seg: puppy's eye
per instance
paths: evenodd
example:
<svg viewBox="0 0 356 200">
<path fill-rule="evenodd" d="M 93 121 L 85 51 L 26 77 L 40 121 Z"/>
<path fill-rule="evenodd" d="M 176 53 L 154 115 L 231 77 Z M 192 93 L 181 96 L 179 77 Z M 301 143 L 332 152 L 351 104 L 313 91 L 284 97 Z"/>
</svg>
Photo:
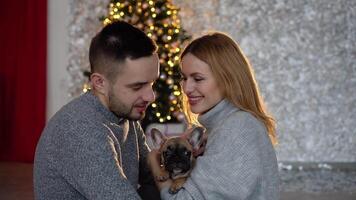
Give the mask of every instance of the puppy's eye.
<svg viewBox="0 0 356 200">
<path fill-rule="evenodd" d="M 163 151 L 163 155 L 164 157 L 169 156 L 173 155 L 172 154 L 172 150 L 171 152 L 168 148 L 166 151 Z"/>
<path fill-rule="evenodd" d="M 186 151 L 183 153 L 187 156 L 190 156 L 191 154 L 191 152 L 190 151 Z"/>
</svg>

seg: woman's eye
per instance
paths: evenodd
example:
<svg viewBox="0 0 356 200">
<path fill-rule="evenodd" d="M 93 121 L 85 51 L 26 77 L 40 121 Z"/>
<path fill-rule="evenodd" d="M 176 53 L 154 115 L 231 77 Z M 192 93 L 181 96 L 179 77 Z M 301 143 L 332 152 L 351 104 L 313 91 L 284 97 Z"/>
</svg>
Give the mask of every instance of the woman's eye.
<svg viewBox="0 0 356 200">
<path fill-rule="evenodd" d="M 197 82 L 204 80 L 203 78 L 198 77 L 193 79 L 196 81 Z"/>
</svg>

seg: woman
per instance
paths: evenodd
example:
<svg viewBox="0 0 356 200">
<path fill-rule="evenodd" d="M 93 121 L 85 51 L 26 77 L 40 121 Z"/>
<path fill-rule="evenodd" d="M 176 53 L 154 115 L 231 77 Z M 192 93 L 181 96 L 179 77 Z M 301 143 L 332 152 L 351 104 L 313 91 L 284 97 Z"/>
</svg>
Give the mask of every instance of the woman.
<svg viewBox="0 0 356 200">
<path fill-rule="evenodd" d="M 182 86 L 187 99 L 187 113 L 189 121 L 194 124 L 194 113 L 197 117 L 198 122 L 206 128 L 208 136 L 208 141 L 206 145 L 204 155 L 197 158 L 196 164 L 183 188 L 175 194 L 170 194 L 168 189 L 172 181 L 157 182 L 160 189 L 162 199 L 231 199 L 236 200 L 249 199 L 253 200 L 258 199 L 270 200 L 279 199 L 279 180 L 277 162 L 273 145 L 276 141 L 275 132 L 275 124 L 273 118 L 266 112 L 263 101 L 259 93 L 257 85 L 252 68 L 242 51 L 233 39 L 222 33 L 215 32 L 201 37 L 191 42 L 181 54 L 181 69 L 183 77 Z M 153 151 L 150 156 L 151 161 L 156 156 L 157 152 Z"/>
</svg>

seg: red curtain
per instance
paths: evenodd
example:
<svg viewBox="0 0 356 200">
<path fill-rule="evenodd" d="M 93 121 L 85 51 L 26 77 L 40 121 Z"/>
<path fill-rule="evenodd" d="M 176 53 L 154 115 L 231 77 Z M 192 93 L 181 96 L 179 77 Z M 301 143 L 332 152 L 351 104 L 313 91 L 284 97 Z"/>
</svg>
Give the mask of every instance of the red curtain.
<svg viewBox="0 0 356 200">
<path fill-rule="evenodd" d="M 0 133 L 0 161 L 8 161 L 33 162 L 34 153 L 37 142 L 45 123 L 46 101 L 46 68 L 47 46 L 47 0 L 18 0 L 14 1 L 0 1 L 0 23 L 1 27 L 0 36 Z"/>
</svg>

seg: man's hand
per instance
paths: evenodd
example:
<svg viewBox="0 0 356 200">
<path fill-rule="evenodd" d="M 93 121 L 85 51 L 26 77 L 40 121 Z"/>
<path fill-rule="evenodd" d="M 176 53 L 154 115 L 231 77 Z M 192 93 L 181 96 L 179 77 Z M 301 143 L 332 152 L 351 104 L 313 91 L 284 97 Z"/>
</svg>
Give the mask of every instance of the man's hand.
<svg viewBox="0 0 356 200">
<path fill-rule="evenodd" d="M 172 183 L 172 181 L 173 180 L 169 179 L 169 174 L 163 169 L 162 168 L 160 164 L 160 153 L 158 150 L 154 149 L 149 153 L 147 158 L 148 162 L 148 166 L 150 167 L 152 174 L 155 180 L 156 184 L 159 189 L 160 190 L 165 187 L 170 187 Z"/>
</svg>

